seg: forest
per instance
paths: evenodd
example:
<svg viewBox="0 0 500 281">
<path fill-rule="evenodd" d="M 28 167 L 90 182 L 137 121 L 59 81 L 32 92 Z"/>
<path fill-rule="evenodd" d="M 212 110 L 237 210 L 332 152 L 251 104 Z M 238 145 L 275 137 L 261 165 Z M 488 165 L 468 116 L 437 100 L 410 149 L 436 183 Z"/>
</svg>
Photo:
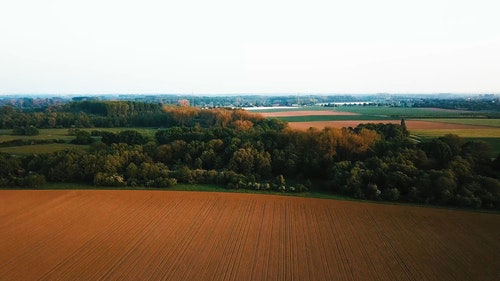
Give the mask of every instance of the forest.
<svg viewBox="0 0 500 281">
<path fill-rule="evenodd" d="M 488 145 L 480 141 L 465 140 L 451 134 L 417 143 L 411 140 L 403 118 L 400 124 L 362 124 L 354 128 L 325 128 L 321 130 L 312 128 L 306 131 L 291 130 L 284 121 L 266 118 L 241 109 L 191 107 L 186 104 L 176 105 L 129 101 L 77 101 L 48 107 L 42 111 L 26 111 L 8 106 L 0 108 L 0 129 L 11 129 L 13 134 L 36 134 L 39 128 L 65 128 L 73 138 L 72 142 L 85 148 L 22 156 L 0 153 L 0 187 L 17 187 L 36 188 L 48 182 L 81 183 L 98 186 L 167 188 L 180 183 L 202 183 L 223 185 L 230 189 L 246 189 L 285 192 L 300 192 L 314 190 L 368 200 L 405 202 L 471 208 L 500 209 L 500 157 L 491 158 Z M 141 127 L 155 128 L 154 136 L 147 136 L 134 129 Z M 106 130 L 113 127 L 122 128 L 119 132 Z"/>
</svg>

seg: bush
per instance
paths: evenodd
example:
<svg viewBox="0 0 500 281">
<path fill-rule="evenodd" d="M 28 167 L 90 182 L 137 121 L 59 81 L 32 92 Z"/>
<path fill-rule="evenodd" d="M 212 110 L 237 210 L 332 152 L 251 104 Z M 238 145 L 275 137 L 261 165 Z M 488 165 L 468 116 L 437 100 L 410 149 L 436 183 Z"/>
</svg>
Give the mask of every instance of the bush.
<svg viewBox="0 0 500 281">
<path fill-rule="evenodd" d="M 126 183 L 121 175 L 116 174 L 112 174 L 99 172 L 95 175 L 94 180 L 94 185 L 105 186 L 114 186 L 119 187 L 124 186 L 127 184 Z"/>
<path fill-rule="evenodd" d="M 382 193 L 384 199 L 390 201 L 396 201 L 399 199 L 400 195 L 400 193 L 398 189 L 396 188 L 387 188 L 389 189 L 384 189 Z"/>
<path fill-rule="evenodd" d="M 73 144 L 77 144 L 84 145 L 90 144 L 94 141 L 93 140 L 90 133 L 86 131 L 80 130 L 79 129 L 76 133 L 76 137 L 72 142 Z"/>
<path fill-rule="evenodd" d="M 13 129 L 12 134 L 15 135 L 23 135 L 32 136 L 39 135 L 39 131 L 36 127 L 32 126 L 31 126 L 24 128 L 24 127 Z"/>
<path fill-rule="evenodd" d="M 46 182 L 45 176 L 35 173 L 29 173 L 23 180 L 22 184 L 23 186 L 33 188 L 38 187 L 45 184 Z"/>
</svg>

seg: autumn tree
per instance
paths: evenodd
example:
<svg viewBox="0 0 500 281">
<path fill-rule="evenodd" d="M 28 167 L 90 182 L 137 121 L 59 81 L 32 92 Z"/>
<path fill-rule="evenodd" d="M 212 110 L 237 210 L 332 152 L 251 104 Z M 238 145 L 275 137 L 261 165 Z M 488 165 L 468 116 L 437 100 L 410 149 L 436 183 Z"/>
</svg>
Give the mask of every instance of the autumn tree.
<svg viewBox="0 0 500 281">
<path fill-rule="evenodd" d="M 166 106 L 165 105 L 164 110 L 166 113 L 171 115 L 173 119 L 179 126 L 194 125 L 194 120 L 198 115 L 200 111 L 200 109 L 196 107 L 182 106 L 175 107 L 171 106 Z"/>
</svg>

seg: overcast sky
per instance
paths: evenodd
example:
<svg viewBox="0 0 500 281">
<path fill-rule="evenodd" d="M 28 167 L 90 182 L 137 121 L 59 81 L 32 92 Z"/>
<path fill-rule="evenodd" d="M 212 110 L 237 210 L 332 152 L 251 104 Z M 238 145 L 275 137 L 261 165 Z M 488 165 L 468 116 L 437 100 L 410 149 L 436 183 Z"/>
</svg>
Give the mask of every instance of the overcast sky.
<svg viewBox="0 0 500 281">
<path fill-rule="evenodd" d="M 390 0 L 296 1 L 254 0 L 250 1 L 222 0 L 135 1 L 117 0 L 0 0 L 0 94 L 29 93 L 72 94 L 105 93 L 294 93 L 432 93 L 445 92 L 500 93 L 500 2 L 496 0 Z"/>
</svg>

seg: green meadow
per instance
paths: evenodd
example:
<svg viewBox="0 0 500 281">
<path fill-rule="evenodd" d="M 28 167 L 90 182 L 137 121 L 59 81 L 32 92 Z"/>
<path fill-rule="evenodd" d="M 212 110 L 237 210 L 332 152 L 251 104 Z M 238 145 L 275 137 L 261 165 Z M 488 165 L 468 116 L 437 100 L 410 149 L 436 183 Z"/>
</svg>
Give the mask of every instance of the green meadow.
<svg viewBox="0 0 500 281">
<path fill-rule="evenodd" d="M 429 121 L 440 122 L 458 124 L 470 125 L 483 126 L 497 127 L 500 128 L 500 119 L 488 119 L 484 118 L 480 119 L 474 118 L 454 118 L 450 119 L 444 118 L 441 118 L 437 119 L 425 119 L 421 121 Z"/>
<path fill-rule="evenodd" d="M 89 147 L 86 145 L 77 145 L 66 143 L 60 144 L 62 143 L 51 143 L 49 144 L 38 144 L 30 145 L 16 146 L 0 147 L 0 152 L 7 153 L 15 155 L 24 155 L 39 154 L 50 153 L 67 149 L 86 149 Z"/>
<path fill-rule="evenodd" d="M 87 149 L 89 145 L 81 145 L 71 144 L 70 141 L 76 138 L 68 134 L 68 129 L 39 129 L 39 134 L 34 136 L 12 135 L 12 130 L 0 129 L 0 152 L 18 155 L 24 155 L 50 153 L 57 151 L 68 149 Z M 153 139 L 157 128 L 84 128 L 80 130 L 91 132 L 95 130 L 100 131 L 107 131 L 117 133 L 127 130 L 135 130 L 139 132 L 148 139 Z M 6 144 L 6 142 L 14 141 L 18 139 L 29 143 L 24 145 L 14 145 Z M 35 142 L 42 141 L 53 142 L 40 144 Z M 34 144 L 29 144 L 31 141 Z"/>
<path fill-rule="evenodd" d="M 480 117 L 484 115 L 484 114 L 480 112 L 476 112 L 457 110 L 446 110 L 431 108 L 417 108 L 407 107 L 369 106 L 342 106 L 336 108 L 336 110 L 366 115 L 384 116 L 396 118 L 449 118 L 466 117 L 475 116 Z"/>
<path fill-rule="evenodd" d="M 497 157 L 500 153 L 500 128 L 495 128 L 491 128 L 481 129 L 451 129 L 429 130 L 411 130 L 411 134 L 413 139 L 419 140 L 419 141 L 443 136 L 447 134 L 453 134 L 457 135 L 462 138 L 466 141 L 481 141 L 485 142 L 489 144 L 491 148 L 491 157 Z"/>
<path fill-rule="evenodd" d="M 322 111 L 329 110 L 334 111 L 355 113 L 367 116 L 378 116 L 378 118 L 383 116 L 391 118 L 460 118 L 473 118 L 471 117 L 480 118 L 485 118 L 487 112 L 456 110 L 447 110 L 432 108 L 397 107 L 381 106 L 343 106 L 333 107 L 311 106 L 304 106 L 306 107 L 290 108 L 280 108 L 278 107 L 270 109 L 256 110 L 252 110 L 252 112 L 279 112 L 302 111 Z"/>
<path fill-rule="evenodd" d="M 19 139 L 22 140 L 46 140 L 55 139 L 69 141 L 75 137 L 68 134 L 68 129 L 39 129 L 39 134 L 34 136 L 12 135 L 12 130 L 0 129 L 0 143 Z"/>
<path fill-rule="evenodd" d="M 476 129 L 417 129 L 411 130 L 411 134 L 429 138 L 438 137 L 448 134 L 454 134 L 459 136 L 463 138 L 500 138 L 500 128 L 480 128 Z"/>
</svg>

